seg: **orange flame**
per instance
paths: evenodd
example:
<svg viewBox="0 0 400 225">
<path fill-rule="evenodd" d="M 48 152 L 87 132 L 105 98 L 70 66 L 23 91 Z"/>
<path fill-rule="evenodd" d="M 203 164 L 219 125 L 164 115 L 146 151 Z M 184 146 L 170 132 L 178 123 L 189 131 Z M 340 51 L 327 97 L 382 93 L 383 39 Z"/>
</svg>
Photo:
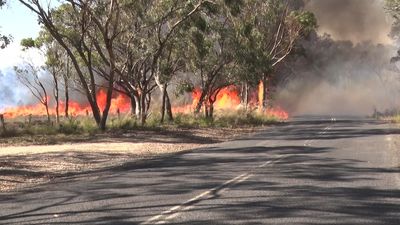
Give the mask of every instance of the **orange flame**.
<svg viewBox="0 0 400 225">
<path fill-rule="evenodd" d="M 237 87 L 232 85 L 224 88 L 219 91 L 214 104 L 214 108 L 217 110 L 238 110 L 241 106 L 241 101 L 238 89 Z M 46 111 L 43 105 L 39 104 L 31 105 L 6 108 L 3 115 L 7 118 L 12 118 L 31 115 L 34 116 L 46 116 Z M 114 94 L 111 101 L 110 114 L 114 115 L 118 113 L 128 113 L 131 108 L 129 97 L 121 94 Z M 192 103 L 187 105 L 173 108 L 173 113 L 192 113 L 200 100 L 201 94 L 201 89 L 197 88 L 192 93 Z M 84 116 L 92 112 L 89 104 L 84 104 L 74 101 L 69 101 L 69 114 L 73 116 Z M 289 118 L 289 114 L 279 107 L 267 109 L 265 115 L 272 116 L 285 120 Z M 97 101 L 101 111 L 103 110 L 106 104 L 106 91 L 100 90 L 97 95 Z M 256 107 L 257 98 L 257 94 L 260 101 L 261 92 L 263 89 L 260 82 L 258 93 L 253 93 L 249 104 Z M 65 110 L 65 102 L 60 102 L 59 112 L 61 116 Z M 56 114 L 54 105 L 48 109 L 51 116 Z"/>
<path fill-rule="evenodd" d="M 5 108 L 4 113 L 5 118 L 14 118 L 22 116 L 26 116 L 30 115 L 35 116 L 45 116 L 46 112 L 45 107 L 41 104 L 35 104 L 33 105 L 21 106 Z M 117 94 L 112 98 L 110 110 L 110 114 L 116 114 L 118 110 L 119 112 L 124 113 L 129 112 L 130 108 L 130 99 L 126 96 L 121 94 Z M 82 104 L 78 102 L 74 101 L 70 101 L 68 107 L 69 105 L 69 114 L 75 116 L 86 115 L 87 113 L 91 113 L 91 107 L 87 104 Z M 104 109 L 106 102 L 106 91 L 100 90 L 97 95 L 97 100 L 100 110 Z M 59 112 L 61 116 L 66 108 L 65 102 L 60 101 Z M 50 115 L 55 115 L 56 113 L 55 107 L 50 107 L 49 110 Z"/>
<path fill-rule="evenodd" d="M 266 113 L 268 116 L 275 117 L 282 120 L 286 120 L 289 119 L 289 114 L 284 110 L 279 107 L 274 107 L 276 108 L 271 108 L 266 111 Z"/>
<path fill-rule="evenodd" d="M 224 88 L 218 93 L 216 102 L 215 103 L 215 108 L 218 109 L 234 109 L 239 107 L 241 102 L 237 88 L 234 86 L 229 86 Z"/>
<path fill-rule="evenodd" d="M 223 109 L 224 110 L 238 110 L 241 106 L 241 101 L 238 89 L 236 86 L 232 85 L 222 89 L 218 94 L 215 101 L 214 105 L 215 109 L 219 110 Z M 184 106 L 176 107 L 173 108 L 174 113 L 192 113 L 197 105 L 201 97 L 201 93 L 202 93 L 200 88 L 196 88 L 192 93 L 192 104 Z M 286 120 L 290 117 L 287 112 L 279 107 L 275 107 L 267 109 L 264 113 L 268 116 L 276 117 L 282 120 Z M 257 107 L 262 108 L 262 97 L 264 89 L 261 81 L 258 88 L 258 92 L 251 95 L 250 104 L 253 107 Z"/>
<path fill-rule="evenodd" d="M 216 100 L 214 104 L 214 108 L 218 110 L 223 109 L 237 109 L 240 105 L 240 99 L 238 91 L 236 87 L 232 85 L 221 89 L 217 95 Z M 189 105 L 174 107 L 173 110 L 174 113 L 181 113 L 185 114 L 192 113 L 195 109 L 197 105 L 200 100 L 202 92 L 200 88 L 195 88 L 191 94 L 192 94 L 192 103 Z"/>
</svg>

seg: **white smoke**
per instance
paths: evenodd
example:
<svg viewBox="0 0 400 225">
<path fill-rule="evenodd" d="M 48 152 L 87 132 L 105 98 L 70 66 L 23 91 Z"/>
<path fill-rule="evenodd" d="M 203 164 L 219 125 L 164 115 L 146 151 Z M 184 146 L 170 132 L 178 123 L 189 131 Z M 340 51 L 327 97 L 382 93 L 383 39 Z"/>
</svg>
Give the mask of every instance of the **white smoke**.
<svg viewBox="0 0 400 225">
<path fill-rule="evenodd" d="M 2 112 L 5 108 L 28 104 L 37 102 L 27 88 L 19 82 L 15 74 L 13 67 L 16 66 L 23 66 L 23 63 L 27 60 L 38 66 L 43 65 L 44 61 L 44 57 L 36 50 L 21 51 L 23 50 L 18 44 L 14 43 L 5 49 L 0 50 L 0 112 Z"/>
</svg>

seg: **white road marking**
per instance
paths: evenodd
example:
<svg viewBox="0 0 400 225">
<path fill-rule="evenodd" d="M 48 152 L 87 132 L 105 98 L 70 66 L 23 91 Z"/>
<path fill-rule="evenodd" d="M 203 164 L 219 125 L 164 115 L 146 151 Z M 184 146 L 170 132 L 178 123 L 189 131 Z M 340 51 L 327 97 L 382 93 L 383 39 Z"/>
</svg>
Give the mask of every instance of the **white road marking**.
<svg viewBox="0 0 400 225">
<path fill-rule="evenodd" d="M 323 131 L 318 132 L 316 137 L 319 137 L 328 133 L 328 131 L 332 129 L 332 126 L 327 126 L 329 127 L 325 127 L 323 130 Z M 302 145 L 307 146 L 311 146 L 311 144 L 316 140 L 314 139 L 308 139 L 310 140 L 305 140 L 304 144 Z M 331 119 L 333 120 L 331 121 L 336 121 L 336 118 L 335 120 Z"/>
<path fill-rule="evenodd" d="M 151 218 L 143 223 L 141 224 L 150 224 L 154 221 L 158 221 L 161 217 L 169 215 L 166 219 L 171 216 L 177 213 L 173 213 L 178 211 L 182 208 L 186 206 L 194 204 L 195 202 L 217 190 L 219 190 L 235 182 L 248 175 L 250 175 L 248 173 L 244 173 L 240 175 L 230 180 L 229 180 L 222 184 L 216 187 L 206 191 L 188 200 L 182 204 L 171 208 L 170 209 L 165 211 L 158 215 Z M 158 222 L 154 224 L 160 224 L 161 221 Z"/>
<path fill-rule="evenodd" d="M 268 161 L 258 166 L 260 168 L 264 167 L 272 163 L 274 161 L 270 160 L 272 161 Z"/>
<path fill-rule="evenodd" d="M 215 196 L 215 192 L 221 193 L 230 187 L 243 182 L 256 175 L 254 172 L 252 173 L 244 173 L 238 176 L 227 181 L 220 185 L 209 190 L 205 191 L 181 204 L 173 207 L 163 212 L 158 215 L 152 217 L 144 222 L 139 224 L 164 224 L 180 215 L 181 213 L 189 210 L 195 207 L 195 205 L 198 201 L 208 199 L 204 197 L 210 196 L 209 198 Z M 266 162 L 256 167 L 257 168 L 262 168 L 268 166 L 266 165 L 275 164 L 279 162 L 285 158 L 289 157 L 291 155 L 283 155 L 285 156 L 280 156 L 275 159 Z M 323 132 L 317 133 L 320 135 L 326 134 L 328 129 L 329 131 L 332 127 L 326 127 Z M 305 141 L 304 146 L 309 146 L 311 142 L 316 141 L 312 139 Z M 337 121 L 336 120 L 331 121 Z M 164 217 L 164 219 L 161 218 Z"/>
<path fill-rule="evenodd" d="M 173 207 L 163 212 L 156 216 L 154 216 L 142 223 L 143 225 L 148 224 L 164 224 L 168 221 L 177 217 L 181 213 L 190 209 L 194 208 L 194 204 L 195 204 L 200 200 L 205 200 L 214 196 L 216 191 L 220 193 L 225 191 L 229 187 L 243 182 L 247 180 L 255 175 L 254 173 L 244 173 L 240 175 L 227 181 L 220 185 L 209 190 L 205 191 L 194 197 L 179 205 Z M 255 168 L 261 168 L 271 164 L 276 163 L 280 161 L 287 156 L 281 156 L 277 158 L 266 162 Z M 164 219 L 161 218 L 164 217 Z"/>
</svg>

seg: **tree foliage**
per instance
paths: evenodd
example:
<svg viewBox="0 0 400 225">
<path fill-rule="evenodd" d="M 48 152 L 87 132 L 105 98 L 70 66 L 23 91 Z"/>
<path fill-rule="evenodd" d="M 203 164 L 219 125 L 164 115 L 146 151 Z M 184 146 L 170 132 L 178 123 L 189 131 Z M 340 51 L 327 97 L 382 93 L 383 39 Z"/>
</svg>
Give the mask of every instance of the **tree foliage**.
<svg viewBox="0 0 400 225">
<path fill-rule="evenodd" d="M 385 7 L 388 12 L 392 15 L 393 19 L 393 21 L 391 33 L 392 38 L 399 40 L 400 36 L 400 0 L 385 0 Z M 392 63 L 400 61 L 400 49 L 397 53 L 397 55 L 392 58 L 391 61 Z"/>
<path fill-rule="evenodd" d="M 145 124 L 148 115 L 153 93 L 158 89 L 161 94 L 161 105 L 162 122 L 166 111 L 168 119 L 172 119 L 171 105 L 168 90 L 171 81 L 178 79 L 180 90 L 193 90 L 194 85 L 202 91 L 201 98 L 195 111 L 199 112 L 204 105 L 206 113 L 212 117 L 213 105 L 220 90 L 225 87 L 245 83 L 253 87 L 261 80 L 271 75 L 274 67 L 285 59 L 292 51 L 300 37 L 305 35 L 316 27 L 316 21 L 313 14 L 305 11 L 291 8 L 288 1 L 274 0 L 168 0 L 164 1 L 154 0 L 64 0 L 57 7 L 51 8 L 37 0 L 20 0 L 18 1 L 35 13 L 42 25 L 43 30 L 38 40 L 24 39 L 22 45 L 26 47 L 45 47 L 48 66 L 66 68 L 60 60 L 62 55 L 67 56 L 73 66 L 76 80 L 87 99 L 92 109 L 93 116 L 100 128 L 104 129 L 109 111 L 112 96 L 115 90 L 131 98 L 133 113 Z M 107 94 L 106 105 L 101 109 L 96 98 L 99 90 L 105 90 Z M 177 74 L 190 74 L 188 79 L 179 80 Z"/>
</svg>

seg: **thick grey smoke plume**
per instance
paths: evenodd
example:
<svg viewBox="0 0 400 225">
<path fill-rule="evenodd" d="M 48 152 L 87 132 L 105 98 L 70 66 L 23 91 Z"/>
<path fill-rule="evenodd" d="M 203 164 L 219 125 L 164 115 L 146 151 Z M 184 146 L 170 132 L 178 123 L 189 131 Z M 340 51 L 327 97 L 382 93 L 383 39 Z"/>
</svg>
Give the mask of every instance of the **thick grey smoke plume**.
<svg viewBox="0 0 400 225">
<path fill-rule="evenodd" d="M 279 93 L 279 99 L 290 112 L 297 114 L 354 115 L 370 115 L 376 110 L 382 112 L 398 107 L 397 100 L 399 97 L 400 83 L 398 77 L 399 72 L 394 64 L 390 64 L 390 57 L 394 54 L 392 46 L 376 45 L 369 43 L 365 43 L 354 45 L 348 41 L 335 41 L 328 37 L 314 37 L 316 38 L 303 43 L 307 51 L 304 56 L 295 58 L 285 69 L 285 73 L 292 73 L 293 78 L 286 83 Z"/>
<path fill-rule="evenodd" d="M 355 115 L 370 115 L 376 110 L 381 112 L 400 108 L 397 101 L 400 97 L 400 82 L 398 69 L 390 61 L 391 57 L 395 55 L 397 48 L 393 46 L 389 36 L 391 28 L 391 21 L 384 11 L 382 1 L 378 0 L 305 0 L 305 7 L 316 14 L 319 25 L 318 34 L 313 34 L 307 39 L 302 42 L 303 51 L 292 57 L 291 61 L 285 65 L 281 72 L 284 75 L 289 75 L 290 79 L 283 82 L 276 98 L 281 104 L 293 114 Z"/>
<path fill-rule="evenodd" d="M 318 19 L 319 25 L 319 31 L 321 34 L 326 33 L 330 34 L 336 40 L 349 40 L 355 43 L 359 42 L 368 41 L 376 43 L 390 43 L 391 41 L 388 35 L 391 28 L 391 19 L 385 12 L 382 0 L 306 0 L 306 9 L 315 13 Z"/>
</svg>

